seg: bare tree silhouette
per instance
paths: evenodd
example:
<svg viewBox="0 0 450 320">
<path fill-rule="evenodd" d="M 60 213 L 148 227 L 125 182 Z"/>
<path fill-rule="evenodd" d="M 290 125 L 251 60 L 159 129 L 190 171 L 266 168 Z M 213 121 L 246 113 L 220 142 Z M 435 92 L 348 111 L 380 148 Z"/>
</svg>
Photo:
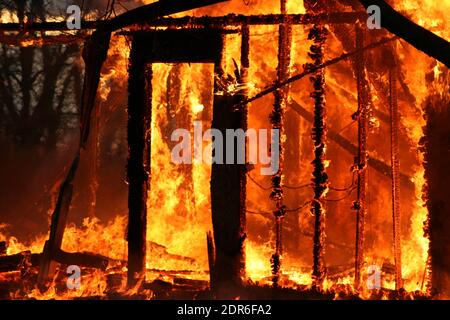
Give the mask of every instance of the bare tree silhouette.
<svg viewBox="0 0 450 320">
<path fill-rule="evenodd" d="M 0 75 L 0 114 L 4 137 L 21 144 L 32 145 L 40 145 L 50 148 L 55 147 L 60 129 L 67 124 L 77 115 L 81 84 L 81 66 L 77 61 L 80 49 L 78 44 L 69 44 L 53 46 L 46 45 L 37 47 L 32 46 L 16 47 L 1 44 L 0 51 L 0 67 L 2 71 Z M 14 0 L 1 3 L 0 10 L 5 9 L 16 15 L 19 23 L 24 25 L 24 29 L 19 36 L 23 36 L 27 34 L 26 25 L 31 21 L 45 20 L 50 5 L 43 0 Z M 37 30 L 32 32 L 38 34 Z M 77 123 L 73 121 L 73 126 Z"/>
</svg>

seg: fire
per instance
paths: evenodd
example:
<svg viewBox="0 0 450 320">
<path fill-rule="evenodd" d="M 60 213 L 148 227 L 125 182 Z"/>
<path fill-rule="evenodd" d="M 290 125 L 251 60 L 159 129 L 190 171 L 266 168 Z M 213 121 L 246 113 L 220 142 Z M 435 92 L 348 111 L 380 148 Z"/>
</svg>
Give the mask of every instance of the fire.
<svg viewBox="0 0 450 320">
<path fill-rule="evenodd" d="M 172 64 L 154 63 L 152 67 L 151 178 L 148 202 L 147 249 L 147 280 L 160 279 L 171 281 L 166 272 L 178 275 L 188 271 L 188 279 L 209 280 L 206 233 L 212 230 L 210 189 L 211 167 L 204 163 L 179 166 L 171 162 L 172 141 L 171 134 L 175 128 L 183 128 L 193 131 L 193 121 L 201 120 L 208 129 L 211 125 L 214 72 L 212 64 Z M 430 59 L 403 42 L 395 46 L 405 86 L 409 87 L 415 101 L 400 100 L 402 139 L 411 148 L 402 151 L 401 158 L 405 175 L 409 176 L 413 186 L 413 197 L 402 199 L 403 233 L 401 238 L 403 269 L 406 290 L 426 293 L 429 241 L 422 229 L 429 216 L 425 206 L 423 157 L 418 148 L 425 123 L 421 107 L 429 92 L 423 70 L 440 73 L 439 64 L 430 67 Z M 44 293 L 36 289 L 24 294 L 26 298 L 49 299 L 68 299 L 85 296 L 104 296 L 108 286 L 108 276 L 126 272 L 127 248 L 126 234 L 127 218 L 125 212 L 106 222 L 94 217 L 84 219 L 82 226 L 68 225 L 64 237 L 62 249 L 68 252 L 86 251 L 103 255 L 115 261 L 105 272 L 96 270 L 84 276 L 82 291 L 59 291 L 57 284 L 64 270 L 59 270 L 48 290 Z M 294 240 L 292 229 L 283 230 L 286 245 L 282 258 L 282 286 L 312 286 L 311 265 L 312 240 L 308 233 L 312 228 L 313 217 L 308 212 L 308 208 L 295 210 L 297 206 L 311 200 L 312 191 L 299 185 L 310 183 L 313 148 L 310 139 L 311 123 L 294 113 L 289 114 L 298 121 L 297 140 L 300 157 L 297 161 L 297 172 L 285 172 L 287 206 L 292 212 L 296 232 L 304 234 Z M 325 254 L 329 268 L 354 263 L 354 216 L 350 208 L 355 196 L 352 177 L 353 154 L 333 154 L 337 149 L 329 140 L 325 166 L 329 171 L 332 188 L 326 190 L 327 230 L 330 242 L 339 243 Z M 247 209 L 254 212 L 247 214 L 248 236 L 246 243 L 246 280 L 266 284 L 272 283 L 270 259 L 274 246 L 273 216 L 274 206 L 270 199 L 270 178 L 254 174 L 259 171 L 257 165 L 249 174 L 256 183 L 247 178 Z M 364 273 L 371 264 L 385 268 L 393 263 L 390 205 L 390 180 L 369 167 L 369 188 L 373 189 L 368 207 L 368 222 Z M 326 70 L 327 83 L 326 87 L 329 128 L 351 142 L 356 141 L 357 125 L 352 124 L 352 116 L 357 108 L 357 96 L 351 63 L 346 61 Z M 249 96 L 276 81 L 278 26 L 251 26 Z M 108 103 L 117 99 L 118 94 L 126 94 L 127 69 L 130 50 L 128 40 L 125 36 L 113 35 L 107 61 L 103 68 L 98 95 L 101 108 L 109 108 Z M 414 20 L 445 38 L 450 39 L 445 13 L 450 11 L 450 0 L 440 1 L 439 6 L 431 1 L 395 1 L 395 8 L 413 15 Z M 182 14 L 219 16 L 227 12 L 249 14 L 279 13 L 279 2 L 256 0 L 247 5 L 241 0 Z M 369 156 L 388 164 L 389 157 L 385 144 L 388 124 L 384 123 L 382 118 L 375 115 L 370 117 Z M 293 44 L 290 70 L 293 75 L 303 69 L 303 64 L 309 61 L 304 55 L 312 44 L 306 39 L 307 27 L 295 26 L 293 30 Z M 270 128 L 269 116 L 273 103 L 273 96 L 267 96 L 249 105 L 249 128 Z M 22 244 L 15 238 L 2 233 L 6 226 L 0 225 L 0 241 L 7 241 L 8 255 L 26 251 L 41 253 L 47 235 L 39 235 L 32 244 Z M 325 280 L 324 290 L 334 290 L 338 286 L 354 294 L 352 266 Z M 301 80 L 290 87 L 290 98 L 312 113 L 309 93 L 312 89 L 309 82 Z M 233 60 L 239 61 L 240 51 L 239 34 L 228 34 L 225 72 L 232 75 L 235 70 Z M 371 83 L 370 87 L 373 107 L 387 114 L 386 99 L 381 90 Z M 338 36 L 329 39 L 327 58 L 336 56 L 343 49 Z M 288 13 L 306 13 L 303 2 L 292 0 L 288 2 Z M 382 288 L 395 289 L 395 281 L 390 273 L 384 270 Z M 351 249 L 344 258 L 337 257 L 337 247 Z M 128 291 L 123 280 L 119 286 L 119 292 L 130 295 L 137 291 Z M 370 298 L 371 291 L 365 288 L 359 293 L 362 298 Z M 15 20 L 2 11 L 0 21 Z M 230 86 L 228 92 L 239 92 L 243 87 Z M 294 135 L 288 135 L 281 140 L 286 146 Z M 24 298 L 23 293 L 14 293 L 10 298 Z M 386 81 L 386 74 L 380 71 L 380 82 Z M 152 292 L 146 291 L 147 298 L 152 298 Z"/>
<path fill-rule="evenodd" d="M 97 218 L 86 218 L 84 219 L 81 227 L 78 227 L 74 224 L 70 224 L 66 229 L 63 240 L 62 249 L 68 252 L 91 252 L 100 254 L 119 261 L 126 261 L 127 257 L 127 244 L 125 238 L 127 219 L 126 215 L 118 215 L 113 220 L 104 224 Z"/>
<path fill-rule="evenodd" d="M 18 18 L 16 13 L 8 11 L 9 10 L 0 10 L 0 22 L 3 23 L 11 23 L 18 22 Z"/>
<path fill-rule="evenodd" d="M 191 103 L 191 111 L 196 115 L 203 111 L 205 108 L 205 106 L 199 102 L 197 98 L 192 98 Z"/>
<path fill-rule="evenodd" d="M 4 224 L 0 224 L 0 241 L 5 241 L 7 245 L 7 249 L 6 254 L 9 255 L 13 255 L 25 251 L 29 251 L 33 253 L 37 253 L 41 252 L 46 236 L 47 235 L 42 235 L 37 237 L 31 244 L 25 244 L 20 242 L 17 238 L 13 236 L 9 236 L 7 230 L 9 226 Z"/>
<path fill-rule="evenodd" d="M 130 50 L 129 44 L 125 37 L 115 36 L 111 38 L 110 49 L 108 52 L 108 58 L 106 63 L 103 68 L 98 91 L 100 101 L 105 102 L 109 99 L 113 99 L 116 97 L 110 97 L 111 89 L 123 91 L 127 89 L 127 67 Z"/>
<path fill-rule="evenodd" d="M 180 127 L 193 131 L 192 120 L 201 119 L 206 103 L 211 106 L 210 101 L 202 100 L 201 85 L 212 90 L 212 67 L 198 64 L 178 65 L 153 64 L 153 96 L 151 156 L 151 183 L 148 206 L 149 210 L 148 219 L 148 239 L 153 242 L 165 246 L 171 253 L 186 258 L 181 260 L 173 259 L 155 261 L 150 254 L 147 259 L 147 265 L 148 269 L 185 270 L 203 271 L 207 269 L 206 242 L 206 232 L 212 230 L 209 212 L 210 201 L 209 196 L 209 184 L 204 182 L 210 180 L 210 170 L 209 165 L 202 163 L 195 163 L 181 166 L 171 163 L 171 153 L 174 142 L 170 141 L 173 130 Z M 193 80 L 201 78 L 205 72 L 209 73 L 211 77 L 200 84 Z M 171 85 L 178 85 L 173 89 L 178 90 L 177 96 L 173 97 L 174 91 L 168 91 Z M 207 126 L 212 119 L 208 119 L 203 125 Z M 171 81 L 180 81 L 176 84 L 169 84 Z"/>
<path fill-rule="evenodd" d="M 450 39 L 450 32 L 448 26 L 448 18 L 446 14 L 450 8 L 450 1 L 448 0 L 439 1 L 439 3 L 432 1 L 424 1 L 414 0 L 398 1 L 395 1 L 395 9 L 404 10 L 411 15 L 414 21 L 420 25 L 434 32 L 445 39 Z"/>
</svg>

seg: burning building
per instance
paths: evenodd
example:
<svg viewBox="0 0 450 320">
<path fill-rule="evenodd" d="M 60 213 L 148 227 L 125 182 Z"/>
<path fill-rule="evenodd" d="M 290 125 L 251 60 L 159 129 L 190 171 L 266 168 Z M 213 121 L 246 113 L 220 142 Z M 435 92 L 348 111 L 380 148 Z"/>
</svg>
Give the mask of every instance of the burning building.
<svg viewBox="0 0 450 320">
<path fill-rule="evenodd" d="M 109 0 L 106 14 L 85 13 L 79 30 L 68 30 L 65 16 L 52 22 L 39 8 L 2 8 L 0 31 L 4 62 L 0 88 L 2 117 L 27 118 L 26 127 L 4 123 L 3 143 L 11 155 L 2 164 L 2 175 L 10 177 L 11 166 L 30 173 L 14 188 L 2 181 L 3 195 L 0 234 L 0 295 L 1 299 L 138 298 L 159 299 L 268 298 L 321 299 L 345 298 L 388 299 L 447 298 L 450 292 L 448 231 L 447 164 L 450 50 L 448 20 L 435 3 L 410 0 L 382 1 L 246 0 L 162 0 L 149 4 Z M 263 144 L 261 135 L 254 141 L 269 156 L 276 154 L 277 169 L 270 175 L 263 174 L 264 164 L 249 160 L 252 147 L 247 134 L 247 160 L 239 163 L 235 137 L 226 134 L 227 130 L 247 132 L 249 128 L 272 133 Z M 183 154 L 193 162 L 173 163 L 173 152 L 180 141 L 172 135 L 179 128 L 195 136 L 198 124 L 223 136 L 222 149 L 206 139 L 192 139 L 193 153 Z M 64 119 L 39 133 L 36 144 L 51 140 L 54 145 L 52 158 L 49 151 L 28 151 L 29 144 L 22 143 L 33 127 L 48 119 L 45 111 L 33 112 L 47 102 L 52 112 L 73 113 L 78 121 Z M 38 152 L 48 157 L 36 170 L 27 160 Z M 42 186 L 18 198 L 16 190 L 29 190 L 30 183 Z M 26 201 L 29 214 L 17 219 L 24 207 L 16 201 Z M 195 145 L 203 150 L 202 161 L 196 161 Z M 382 15 L 380 29 L 375 24 L 377 7 Z M 33 77 L 33 63 L 44 68 Z M 228 162 L 212 161 L 219 152 Z M 74 97 L 69 112 L 66 97 Z M 58 63 L 55 51 L 67 60 Z M 440 3 L 450 10 L 450 1 Z M 15 236 L 12 230 L 29 235 Z M 372 5 L 375 17 L 367 13 Z M 33 81 L 43 83 L 37 90 Z M 57 99 L 59 109 L 52 107 Z M 13 157 L 20 153 L 24 160 Z"/>
</svg>

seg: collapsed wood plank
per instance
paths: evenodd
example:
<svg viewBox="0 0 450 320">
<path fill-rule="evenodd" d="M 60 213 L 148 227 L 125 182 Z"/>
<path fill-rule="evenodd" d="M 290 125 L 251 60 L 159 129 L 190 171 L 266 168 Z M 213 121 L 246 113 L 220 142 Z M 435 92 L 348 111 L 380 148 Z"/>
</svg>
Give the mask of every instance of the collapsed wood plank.
<svg viewBox="0 0 450 320">
<path fill-rule="evenodd" d="M 154 258 L 162 259 L 160 260 L 164 261 L 171 260 L 189 263 L 190 264 L 194 264 L 196 260 L 193 258 L 175 254 L 169 253 L 167 247 L 151 241 L 147 241 L 148 254 Z"/>
<path fill-rule="evenodd" d="M 17 254 L 11 255 L 0 256 L 0 272 L 8 272 L 20 270 L 21 268 L 26 267 L 32 264 L 32 259 L 35 263 L 39 258 L 37 254 L 32 255 L 30 251 L 26 251 Z"/>
<path fill-rule="evenodd" d="M 65 265 L 76 265 L 81 267 L 92 268 L 104 270 L 111 264 L 120 261 L 113 260 L 104 256 L 87 252 L 73 253 L 66 252 L 62 250 L 56 250 L 52 258 L 52 260 Z M 38 254 L 27 251 L 26 251 L 12 255 L 8 255 L 0 256 L 0 272 L 16 271 L 24 268 L 41 266 L 44 255 L 40 253 Z"/>
<path fill-rule="evenodd" d="M 55 255 L 54 258 L 55 261 L 66 265 L 76 265 L 80 267 L 94 268 L 102 270 L 106 270 L 110 262 L 110 259 L 101 255 L 84 252 L 69 253 L 62 250 L 58 250 Z"/>
</svg>

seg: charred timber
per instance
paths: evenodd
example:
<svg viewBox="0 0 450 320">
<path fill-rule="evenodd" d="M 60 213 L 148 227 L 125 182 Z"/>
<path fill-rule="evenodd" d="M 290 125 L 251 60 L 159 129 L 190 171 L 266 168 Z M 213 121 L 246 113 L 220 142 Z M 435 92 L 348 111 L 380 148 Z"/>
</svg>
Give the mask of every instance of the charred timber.
<svg viewBox="0 0 450 320">
<path fill-rule="evenodd" d="M 215 256 L 216 256 L 214 243 L 213 236 L 211 232 L 207 232 L 206 240 L 207 240 L 208 263 L 209 268 L 210 284 L 210 288 L 213 292 L 215 290 L 214 286 L 215 282 L 214 280 L 215 270 L 214 268 L 215 264 Z"/>
<path fill-rule="evenodd" d="M 399 117 L 397 89 L 397 64 L 395 63 L 394 48 L 388 54 L 389 58 L 385 60 L 389 65 L 389 99 L 391 123 L 390 127 L 391 143 L 391 164 L 392 186 L 392 207 L 393 229 L 394 257 L 396 272 L 396 290 L 399 290 L 403 287 L 401 253 L 401 221 L 400 188 L 400 175 L 399 177 L 400 166 L 399 155 L 400 157 L 399 144 Z"/>
<path fill-rule="evenodd" d="M 80 148 L 85 148 L 88 140 L 92 115 L 94 109 L 100 78 L 101 69 L 103 64 L 107 57 L 111 34 L 106 32 L 95 31 L 88 39 L 85 43 L 82 54 L 86 69 L 83 84 L 80 117 L 81 126 L 80 127 Z"/>
<path fill-rule="evenodd" d="M 156 21 L 162 17 L 181 12 L 228 1 L 230 0 L 162 0 L 146 5 L 144 5 L 121 14 L 112 19 L 108 20 L 82 21 L 81 25 L 81 29 L 94 29 L 103 34 L 107 34 L 127 27 L 136 24 L 142 23 L 143 21 L 147 22 Z M 0 31 L 15 31 L 23 33 L 34 31 L 68 31 L 66 21 L 62 22 L 37 22 L 17 23 L 6 23 L 0 24 Z M 79 35 L 74 35 L 75 38 L 79 38 Z"/>
<path fill-rule="evenodd" d="M 142 6 L 128 11 L 104 23 L 101 28 L 109 31 L 113 31 L 124 28 L 137 23 L 141 21 L 152 20 L 169 15 L 202 7 L 229 1 L 230 0 L 160 0 L 160 1 L 147 5 Z"/>
<path fill-rule="evenodd" d="M 5 255 L 7 252 L 7 248 L 6 241 L 0 241 L 0 255 Z"/>
<path fill-rule="evenodd" d="M 54 260 L 62 264 L 69 265 L 77 265 L 81 267 L 94 268 L 102 270 L 106 270 L 109 264 L 110 259 L 100 255 L 84 252 L 80 252 L 70 253 L 60 250 L 56 254 Z"/>
<path fill-rule="evenodd" d="M 272 191 L 269 197 L 274 201 L 276 209 L 274 213 L 275 223 L 275 251 L 271 259 L 271 263 L 273 279 L 272 280 L 274 286 L 277 287 L 279 281 L 281 269 L 281 259 L 283 251 L 282 236 L 282 225 L 286 212 L 284 203 L 283 182 L 284 150 L 284 144 L 281 142 L 284 140 L 285 130 L 284 128 L 285 114 L 289 92 L 289 87 L 278 88 L 274 93 L 274 101 L 273 110 L 270 117 L 272 128 L 279 131 L 279 140 L 278 145 L 280 146 L 279 155 L 279 169 L 272 178 Z M 291 57 L 292 35 L 292 27 L 289 20 L 285 17 L 282 24 L 279 25 L 278 50 L 277 82 L 280 83 L 289 77 L 289 70 Z M 281 12 L 286 13 L 286 0 L 281 0 Z"/>
<path fill-rule="evenodd" d="M 33 254 L 29 251 L 25 251 L 17 254 L 11 255 L 0 256 L 0 272 L 7 272 L 16 271 L 32 266 L 38 266 L 40 259 L 41 254 Z"/>
<path fill-rule="evenodd" d="M 424 224 L 424 234 L 430 238 L 429 257 L 429 264 L 426 268 L 428 269 L 425 274 L 425 281 L 431 280 L 431 288 L 429 287 L 430 283 L 426 284 L 428 290 L 432 289 L 435 295 L 446 297 L 450 291 L 450 276 L 449 272 L 450 268 L 450 221 L 449 217 L 450 213 L 450 207 L 448 199 L 448 186 L 450 182 L 450 157 L 448 157 L 450 129 L 448 125 L 450 118 L 450 96 L 434 92 L 427 98 L 425 105 L 425 113 L 426 125 L 424 128 L 424 136 L 420 142 L 421 150 L 424 154 L 424 161 L 426 184 L 423 190 L 425 194 L 423 198 L 429 212 L 428 220 Z"/>
<path fill-rule="evenodd" d="M 129 11 L 113 19 L 106 21 L 83 21 L 82 29 L 101 29 L 110 32 L 124 28 L 134 24 L 153 23 L 153 26 L 177 26 L 177 21 L 182 27 L 188 23 L 210 27 L 215 24 L 219 26 L 248 24 L 255 25 L 279 24 L 284 20 L 283 15 L 249 16 L 230 15 L 225 17 L 179 18 L 164 19 L 156 20 L 160 17 L 216 3 L 223 2 L 223 0 L 193 0 L 189 1 L 161 1 Z M 450 43 L 426 29 L 421 27 L 390 7 L 384 0 L 359 0 L 366 8 L 371 5 L 376 5 L 380 6 L 383 18 L 381 23 L 383 27 L 400 37 L 421 51 L 438 60 L 450 68 Z M 364 20 L 368 17 L 366 13 L 350 12 L 348 13 L 337 13 L 293 15 L 292 24 L 312 24 L 321 23 L 325 24 L 336 23 L 354 23 L 358 20 Z M 21 32 L 25 30 L 40 31 L 67 31 L 66 22 L 45 22 L 37 23 L 33 22 L 25 25 L 17 23 L 10 23 L 0 24 L 0 30 Z M 183 19 L 185 20 L 173 20 L 171 19 Z"/>
<path fill-rule="evenodd" d="M 193 17 L 189 16 L 177 18 L 166 18 L 152 19 L 147 17 L 135 23 L 136 27 L 144 28 L 149 27 L 153 28 L 156 27 L 218 27 L 222 28 L 225 26 L 240 26 L 244 24 L 251 25 L 274 25 L 282 23 L 286 17 L 294 25 L 303 25 L 319 23 L 329 24 L 332 23 L 337 24 L 354 23 L 361 19 L 366 19 L 367 15 L 366 12 L 343 12 L 339 13 L 309 14 L 291 14 L 285 15 L 279 14 L 257 15 L 241 15 L 231 14 L 226 16 L 214 17 L 207 16 L 201 17 Z M 31 22 L 25 26 L 18 23 L 4 23 L 0 24 L 0 31 L 15 31 L 17 32 L 25 30 L 34 31 L 67 31 L 67 26 L 66 22 Z M 82 29 L 97 29 L 108 23 L 103 21 L 82 21 L 81 25 Z"/>
<path fill-rule="evenodd" d="M 247 183 L 247 167 L 239 167 L 240 181 L 240 199 L 241 203 L 240 218 L 240 243 L 241 247 L 240 260 L 240 277 L 245 278 L 246 267 L 245 244 L 247 222 L 246 215 Z M 249 84 L 250 54 L 250 28 L 248 24 L 242 25 L 241 48 L 241 70 L 239 82 L 242 84 L 243 88 L 248 88 Z M 245 104 L 240 113 L 240 123 L 245 133 L 248 128 L 248 106 Z M 246 100 L 248 97 L 248 89 L 244 89 L 241 96 L 242 100 Z M 247 150 L 247 141 L 245 144 Z"/>
<path fill-rule="evenodd" d="M 128 286 L 133 286 L 139 280 L 145 276 L 146 241 L 147 219 L 147 198 L 150 185 L 150 150 L 151 96 L 152 92 L 151 85 L 152 71 L 151 66 L 146 66 L 141 54 L 133 42 L 133 46 L 130 55 L 129 78 L 128 129 L 128 138 L 129 152 L 127 168 L 127 175 L 129 187 L 128 203 L 129 211 L 128 231 L 127 235 L 128 247 Z"/>
<path fill-rule="evenodd" d="M 76 253 L 71 253 L 61 250 L 57 250 L 53 256 L 53 260 L 64 265 L 77 265 L 81 267 L 92 268 L 106 270 L 109 264 L 115 262 L 113 260 L 101 255 L 86 252 Z M 43 254 L 32 253 L 28 251 L 25 251 L 17 254 L 11 255 L 0 256 L 0 272 L 16 271 L 30 267 L 39 267 L 44 256 Z"/>
<path fill-rule="evenodd" d="M 355 268 L 355 287 L 359 289 L 361 280 L 361 272 L 364 260 L 364 238 L 366 209 L 366 200 L 367 180 L 366 178 L 368 157 L 367 144 L 367 137 L 369 110 L 369 94 L 368 90 L 369 86 L 366 76 L 365 56 L 363 50 L 356 56 L 354 65 L 357 82 L 358 102 L 358 110 L 356 115 L 358 122 L 358 152 L 354 169 L 357 173 L 358 177 L 357 186 L 357 201 L 355 201 L 353 207 L 356 211 L 356 223 Z M 356 47 L 360 48 L 364 47 L 364 33 L 359 25 L 356 29 Z"/>
<path fill-rule="evenodd" d="M 331 24 L 337 24 L 354 23 L 360 19 L 365 19 L 367 15 L 365 12 L 342 12 L 338 13 L 308 14 L 285 14 L 249 15 L 242 15 L 230 14 L 226 16 L 216 17 L 211 17 L 207 16 L 201 17 L 192 17 L 188 16 L 179 18 L 163 18 L 156 21 L 145 24 L 145 25 L 150 27 L 161 26 L 170 27 L 174 26 L 179 27 L 183 27 L 187 26 L 192 27 L 214 27 L 235 26 L 239 26 L 244 24 L 249 25 L 274 25 L 283 24 L 287 19 L 291 25 L 305 25 L 318 23 Z M 136 26 L 140 26 L 143 24 L 139 24 Z"/>
<path fill-rule="evenodd" d="M 237 163 L 237 144 L 233 142 L 234 148 L 234 159 L 233 164 L 223 164 L 213 163 L 211 174 L 211 208 L 215 249 L 216 253 L 214 265 L 213 286 L 217 295 L 221 297 L 229 297 L 230 292 L 241 286 L 244 273 L 244 242 L 246 237 L 243 217 L 245 216 L 245 180 L 243 180 L 246 170 L 246 165 Z M 215 66 L 215 77 L 212 128 L 218 129 L 224 136 L 223 146 L 227 146 L 226 129 L 246 129 L 246 107 L 235 111 L 232 106 L 245 99 L 243 93 L 232 95 L 222 92 L 221 83 L 227 77 L 224 70 L 226 46 L 226 37 L 222 34 L 222 42 Z M 222 151 L 223 158 L 227 157 L 228 148 L 224 147 Z"/>
<path fill-rule="evenodd" d="M 326 172 L 325 158 L 326 142 L 326 129 L 325 90 L 325 73 L 323 69 L 318 69 L 310 78 L 314 91 L 310 94 L 314 101 L 314 117 L 312 135 L 314 145 L 313 176 L 312 180 L 313 184 L 314 197 L 312 203 L 311 212 L 315 220 L 314 226 L 313 263 L 313 286 L 317 289 L 321 289 L 325 276 L 324 254 L 325 246 L 325 211 L 323 203 L 325 193 L 328 188 L 328 176 Z M 314 63 L 305 65 L 306 70 L 316 67 L 324 63 L 324 47 L 327 36 L 327 31 L 325 27 L 321 25 L 314 25 L 307 37 L 314 42 L 308 54 Z"/>
</svg>

